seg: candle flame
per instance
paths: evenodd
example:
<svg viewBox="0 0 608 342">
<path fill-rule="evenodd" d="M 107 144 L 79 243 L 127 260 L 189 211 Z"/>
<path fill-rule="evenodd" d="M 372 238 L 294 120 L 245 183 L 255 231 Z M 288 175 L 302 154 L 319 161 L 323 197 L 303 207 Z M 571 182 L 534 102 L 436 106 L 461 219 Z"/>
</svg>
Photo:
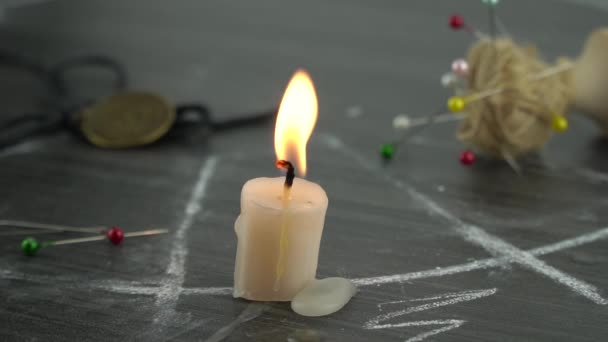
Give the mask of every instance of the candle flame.
<svg viewBox="0 0 608 342">
<path fill-rule="evenodd" d="M 307 72 L 300 68 L 293 76 L 288 85 L 283 96 L 279 109 L 275 129 L 274 142 L 276 155 L 278 160 L 287 160 L 296 164 L 296 172 L 301 175 L 306 175 L 306 145 L 312 133 L 317 118 L 318 108 L 317 98 L 313 82 Z"/>
</svg>

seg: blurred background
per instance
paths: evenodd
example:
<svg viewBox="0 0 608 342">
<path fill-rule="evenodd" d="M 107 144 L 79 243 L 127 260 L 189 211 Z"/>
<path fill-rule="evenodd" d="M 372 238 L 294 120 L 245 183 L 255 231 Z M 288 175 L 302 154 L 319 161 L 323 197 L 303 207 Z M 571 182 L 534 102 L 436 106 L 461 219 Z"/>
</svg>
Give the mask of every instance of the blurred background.
<svg viewBox="0 0 608 342">
<path fill-rule="evenodd" d="M 75 0 L 35 1 L 1 0 L 0 5 L 0 35 L 2 49 L 23 55 L 49 65 L 79 54 L 101 54 L 110 56 L 126 66 L 130 88 L 155 91 L 176 102 L 191 101 L 205 102 L 220 116 L 240 115 L 276 106 L 288 79 L 297 67 L 308 68 L 318 88 L 321 108 L 320 120 L 342 121 L 344 112 L 355 105 L 374 115 L 362 119 L 371 121 L 380 129 L 390 127 L 390 118 L 397 112 L 425 115 L 447 96 L 438 81 L 453 59 L 463 55 L 473 39 L 463 32 L 451 32 L 447 24 L 448 15 L 462 13 L 469 23 L 487 32 L 487 12 L 478 0 L 384 1 L 328 1 L 259 0 L 200 1 L 188 0 L 171 3 L 165 1 Z M 601 0 L 544 0 L 531 2 L 501 1 L 498 14 L 515 38 L 536 43 L 547 57 L 577 54 L 587 34 L 604 18 L 608 2 Z M 22 72 L 0 65 L 2 117 L 39 107 L 41 85 Z M 77 91 L 90 91 L 95 85 L 90 80 Z M 577 13 L 571 21 L 567 16 L 576 7 Z"/>
</svg>

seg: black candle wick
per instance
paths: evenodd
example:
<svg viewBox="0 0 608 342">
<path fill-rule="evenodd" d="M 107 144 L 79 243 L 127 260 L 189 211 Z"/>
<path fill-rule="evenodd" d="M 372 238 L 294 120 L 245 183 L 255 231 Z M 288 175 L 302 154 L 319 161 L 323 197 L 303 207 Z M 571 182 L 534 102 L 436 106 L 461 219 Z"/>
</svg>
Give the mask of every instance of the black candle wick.
<svg viewBox="0 0 608 342">
<path fill-rule="evenodd" d="M 275 164 L 277 168 L 286 169 L 287 171 L 284 185 L 289 188 L 293 185 L 293 183 L 295 176 L 295 170 L 292 163 L 288 161 L 284 160 L 277 160 Z"/>
</svg>

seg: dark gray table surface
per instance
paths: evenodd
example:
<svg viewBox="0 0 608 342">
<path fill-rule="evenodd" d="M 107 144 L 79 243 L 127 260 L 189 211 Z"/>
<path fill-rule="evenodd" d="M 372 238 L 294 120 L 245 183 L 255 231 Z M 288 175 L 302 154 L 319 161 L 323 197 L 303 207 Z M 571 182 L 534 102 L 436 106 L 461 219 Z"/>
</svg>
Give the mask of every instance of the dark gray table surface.
<svg viewBox="0 0 608 342">
<path fill-rule="evenodd" d="M 438 82 L 452 60 L 464 54 L 472 38 L 446 28 L 447 16 L 458 10 L 472 25 L 486 28 L 485 8 L 477 1 L 179 1 L 70 1 L 43 2 L 8 11 L 0 27 L 2 46 L 50 63 L 81 53 L 98 52 L 114 56 L 127 65 L 132 88 L 158 91 L 176 102 L 205 101 L 220 119 L 276 106 L 290 74 L 298 67 L 307 67 L 316 82 L 320 105 L 319 121 L 309 145 L 309 178 L 325 187 L 330 200 L 319 260 L 318 277 L 340 276 L 357 279 L 359 294 L 341 311 L 328 317 L 308 318 L 295 315 L 285 303 L 254 304 L 230 297 L 236 244 L 233 223 L 239 211 L 240 188 L 248 178 L 276 175 L 271 124 L 189 139 L 178 139 L 135 150 L 111 151 L 93 148 L 67 132 L 43 137 L 0 151 L 0 218 L 73 225 L 118 224 L 129 230 L 166 226 L 172 233 L 161 236 L 127 240 L 119 248 L 103 242 L 48 248 L 32 259 L 21 255 L 18 246 L 22 236 L 0 236 L 0 340 L 15 341 L 201 340 L 260 341 L 603 341 L 608 340 L 608 227 L 606 191 L 608 186 L 608 144 L 591 122 L 574 113 L 569 131 L 552 139 L 540 155 L 526 159 L 519 177 L 506 164 L 482 159 L 469 169 L 457 163 L 462 144 L 454 138 L 455 122 L 435 126 L 401 150 L 393 164 L 383 167 L 377 155 L 378 145 L 392 137 L 391 120 L 396 113 L 424 116 L 442 104 L 449 93 Z M 554 1 L 502 1 L 499 16 L 516 39 L 536 43 L 547 58 L 577 54 L 590 30 L 607 23 L 607 14 L 601 10 Z M 1 95 L 3 118 L 36 107 L 40 86 L 19 72 L 2 69 Z M 46 234 L 40 238 L 56 239 L 76 236 L 72 234 Z"/>
</svg>

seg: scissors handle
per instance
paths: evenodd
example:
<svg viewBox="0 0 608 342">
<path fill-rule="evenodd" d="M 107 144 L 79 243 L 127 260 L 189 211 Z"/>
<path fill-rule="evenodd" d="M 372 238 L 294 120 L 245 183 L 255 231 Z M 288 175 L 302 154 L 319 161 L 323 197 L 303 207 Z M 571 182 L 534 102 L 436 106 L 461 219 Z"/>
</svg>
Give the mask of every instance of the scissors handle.
<svg viewBox="0 0 608 342">
<path fill-rule="evenodd" d="M 272 109 L 251 114 L 241 117 L 220 121 L 214 120 L 207 106 L 200 104 L 183 104 L 176 107 L 176 120 L 172 128 L 179 130 L 186 126 L 194 126 L 203 127 L 210 130 L 216 131 L 225 130 L 267 122 L 276 116 L 277 109 Z"/>
<path fill-rule="evenodd" d="M 29 114 L 6 120 L 0 124 L 0 147 L 16 144 L 35 135 L 52 132 L 57 130 L 63 126 L 63 118 L 59 115 L 35 114 Z"/>
</svg>

